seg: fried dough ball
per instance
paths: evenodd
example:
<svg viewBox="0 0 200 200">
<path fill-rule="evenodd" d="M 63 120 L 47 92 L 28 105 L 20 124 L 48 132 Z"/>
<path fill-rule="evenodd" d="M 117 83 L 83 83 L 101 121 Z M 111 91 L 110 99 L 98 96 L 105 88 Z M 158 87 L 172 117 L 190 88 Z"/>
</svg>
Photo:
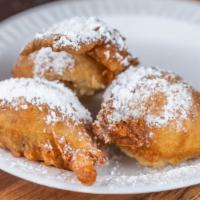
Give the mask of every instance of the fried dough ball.
<svg viewBox="0 0 200 200">
<path fill-rule="evenodd" d="M 29 160 L 38 161 L 42 161 L 47 165 L 51 165 L 60 168 L 68 169 L 73 171 L 77 177 L 83 184 L 90 185 L 95 182 L 97 173 L 96 174 L 95 164 L 103 164 L 105 161 L 105 157 L 102 151 L 97 149 L 96 145 L 92 140 L 90 136 L 91 124 L 92 120 L 89 113 L 80 103 L 71 90 L 58 83 L 36 79 L 22 79 L 11 79 L 0 82 L 0 146 L 11 151 L 13 155 L 18 157 L 23 156 Z"/>
<path fill-rule="evenodd" d="M 69 20 L 64 21 L 49 28 L 46 32 L 39 34 L 29 43 L 23 49 L 13 70 L 14 77 L 42 77 L 51 80 L 59 80 L 72 88 L 80 96 L 87 95 L 91 95 L 107 86 L 114 78 L 117 74 L 124 70 L 129 66 L 138 64 L 138 60 L 132 57 L 128 51 L 125 42 L 125 38 L 121 36 L 119 32 L 115 29 L 110 28 L 108 25 L 98 19 L 92 17 L 88 18 L 75 17 Z"/>
<path fill-rule="evenodd" d="M 135 158 L 141 165 L 156 167 L 162 167 L 171 164 L 177 164 L 188 159 L 194 158 L 200 155 L 200 94 L 195 90 L 179 76 L 171 72 L 155 68 L 150 68 L 141 67 L 137 68 L 129 68 L 118 76 L 112 83 L 106 91 L 104 95 L 104 100 L 100 111 L 97 116 L 97 118 L 93 125 L 94 132 L 97 137 L 105 143 L 114 143 L 124 152 L 129 156 Z"/>
<path fill-rule="evenodd" d="M 28 56 L 20 56 L 18 61 L 14 69 L 13 68 L 13 73 L 15 77 L 30 77 L 28 78 L 35 77 L 44 78 L 51 81 L 56 80 L 62 82 L 76 92 L 79 96 L 88 95 L 92 95 L 96 90 L 103 89 L 105 80 L 101 75 L 104 71 L 104 67 L 99 63 L 95 62 L 93 59 L 86 55 L 74 56 L 63 51 L 59 52 L 53 52 L 51 47 L 46 47 L 32 53 Z"/>
</svg>

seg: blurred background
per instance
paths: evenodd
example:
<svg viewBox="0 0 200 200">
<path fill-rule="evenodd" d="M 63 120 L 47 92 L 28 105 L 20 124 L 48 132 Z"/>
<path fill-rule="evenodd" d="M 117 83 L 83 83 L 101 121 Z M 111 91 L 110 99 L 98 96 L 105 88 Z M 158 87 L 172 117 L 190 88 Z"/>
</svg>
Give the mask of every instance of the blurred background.
<svg viewBox="0 0 200 200">
<path fill-rule="evenodd" d="M 0 0 L 0 21 L 10 16 L 27 9 L 38 5 L 53 1 L 57 1 L 55 0 Z M 187 0 L 190 1 L 199 1 L 200 3 L 200 0 Z M 75 0 L 65 0 L 68 1 L 77 1 Z M 161 0 L 164 1 L 166 0 Z M 78 0 L 80 1 L 82 0 Z M 102 0 L 98 0 L 100 1 Z M 141 0 L 137 0 L 139 1 Z M 145 0 L 147 1 L 149 0 Z M 173 0 L 175 1 L 177 0 Z M 183 1 L 185 0 L 182 0 Z"/>
<path fill-rule="evenodd" d="M 12 15 L 27 9 L 41 4 L 53 1 L 56 1 L 54 0 L 0 0 L 0 20 L 2 20 Z"/>
</svg>

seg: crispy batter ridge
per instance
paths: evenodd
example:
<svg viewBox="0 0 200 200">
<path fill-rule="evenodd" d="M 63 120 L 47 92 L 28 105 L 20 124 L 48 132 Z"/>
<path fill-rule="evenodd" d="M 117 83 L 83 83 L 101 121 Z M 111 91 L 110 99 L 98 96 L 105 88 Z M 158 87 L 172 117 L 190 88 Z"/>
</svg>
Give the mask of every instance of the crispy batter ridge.
<svg viewBox="0 0 200 200">
<path fill-rule="evenodd" d="M 117 74 L 117 73 L 121 71 L 126 67 L 131 65 L 135 65 L 139 64 L 137 59 L 132 57 L 130 53 L 125 49 L 119 49 L 116 45 L 111 42 L 106 42 L 104 37 L 95 41 L 91 41 L 91 43 L 81 44 L 80 45 L 80 49 L 74 49 L 73 46 L 69 45 L 59 45 L 61 46 L 54 45 L 54 42 L 61 39 L 62 38 L 68 39 L 67 36 L 63 35 L 55 35 L 54 34 L 50 35 L 44 36 L 40 38 L 40 37 L 34 39 L 29 43 L 24 48 L 21 53 L 22 56 L 26 56 L 44 47 L 51 47 L 53 51 L 57 52 L 61 51 L 65 51 L 73 55 L 83 55 L 87 54 L 90 55 L 95 58 L 95 60 L 101 63 L 102 64 L 112 72 Z M 125 60 L 123 59 L 127 58 L 127 62 L 125 63 L 120 63 L 119 61 L 119 57 L 121 57 L 120 60 Z M 110 55 L 109 58 L 107 56 L 105 52 L 106 52 Z"/>
<path fill-rule="evenodd" d="M 72 170 L 83 184 L 90 185 L 96 181 L 96 173 L 95 164 L 103 164 L 105 161 L 105 156 L 96 146 L 93 142 L 89 134 L 89 127 L 92 125 L 81 122 L 76 122 L 70 119 L 67 119 L 48 124 L 44 120 L 47 115 L 51 111 L 47 105 L 43 105 L 40 109 L 35 105 L 27 103 L 28 107 L 27 109 L 16 109 L 12 105 L 3 103 L 5 104 L 0 104 L 0 147 L 10 150 L 16 157 L 23 156 L 30 160 L 43 162 L 47 165 L 52 165 L 61 168 Z M 56 112 L 58 116 L 62 114 Z"/>
</svg>

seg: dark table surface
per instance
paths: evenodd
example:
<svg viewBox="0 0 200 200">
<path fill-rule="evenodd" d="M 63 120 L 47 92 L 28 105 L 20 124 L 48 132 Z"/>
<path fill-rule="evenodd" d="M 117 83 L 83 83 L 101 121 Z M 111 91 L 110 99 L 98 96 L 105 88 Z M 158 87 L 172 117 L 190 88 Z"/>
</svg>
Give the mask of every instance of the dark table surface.
<svg viewBox="0 0 200 200">
<path fill-rule="evenodd" d="M 200 199 L 200 185 L 170 191 L 155 193 L 136 195 L 94 195 L 77 193 L 64 191 L 53 189 L 35 184 L 15 177 L 4 172 L 0 171 L 0 200 L 57 200 L 102 200 L 195 200 Z M 10 16 L 27 9 L 41 4 L 49 2 L 54 0 L 0 0 L 0 21 Z"/>
<path fill-rule="evenodd" d="M 54 0 L 0 0 L 0 20 L 2 20 L 10 16 L 27 9 L 41 4 L 53 1 L 56 1 Z"/>
</svg>

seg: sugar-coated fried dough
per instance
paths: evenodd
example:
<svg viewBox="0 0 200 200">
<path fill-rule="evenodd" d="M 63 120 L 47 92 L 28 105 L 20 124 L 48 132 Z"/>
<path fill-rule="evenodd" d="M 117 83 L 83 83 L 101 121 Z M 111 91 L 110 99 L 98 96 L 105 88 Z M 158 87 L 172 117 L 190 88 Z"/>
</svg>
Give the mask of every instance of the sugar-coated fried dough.
<svg viewBox="0 0 200 200">
<path fill-rule="evenodd" d="M 177 164 L 185 160 L 200 156 L 200 94 L 194 90 L 191 86 L 182 80 L 182 78 L 168 71 L 152 68 L 138 67 L 140 68 L 130 68 L 118 76 L 109 87 L 104 94 L 104 101 L 101 109 L 93 126 L 94 132 L 98 138 L 106 143 L 114 143 L 129 156 L 134 158 L 144 165 L 156 167 L 162 167 L 168 164 Z"/>
<path fill-rule="evenodd" d="M 103 70 L 104 72 L 104 67 L 99 63 L 98 63 L 92 58 L 86 55 L 73 56 L 63 51 L 61 52 L 53 52 L 51 48 L 43 48 L 38 51 L 36 51 L 27 56 L 20 56 L 16 65 L 14 69 L 13 68 L 13 73 L 15 77 L 37 77 L 44 78 L 51 81 L 56 80 L 64 83 L 76 92 L 79 96 L 86 95 L 84 94 L 90 95 L 100 88 L 104 88 L 104 84 L 111 78 L 106 75 L 102 76 Z"/>
<path fill-rule="evenodd" d="M 61 168 L 72 170 L 80 181 L 85 184 L 89 185 L 95 182 L 96 178 L 96 173 L 95 164 L 103 164 L 105 161 L 105 157 L 101 150 L 97 149 L 95 144 L 90 137 L 91 125 L 91 119 L 90 114 L 79 102 L 75 95 L 67 88 L 60 84 L 43 80 L 25 79 L 11 79 L 0 82 L 0 146 L 9 150 L 16 156 L 23 156 L 30 160 L 42 161 L 47 165 L 52 165 Z"/>
<path fill-rule="evenodd" d="M 106 24 L 98 19 L 94 18 L 84 18 L 76 17 L 69 20 L 64 21 L 50 28 L 45 32 L 41 34 L 37 34 L 35 38 L 29 43 L 25 47 L 22 51 L 19 57 L 16 65 L 13 71 L 15 77 L 34 77 L 38 76 L 36 68 L 40 67 L 44 72 L 46 64 L 52 66 L 41 75 L 48 80 L 59 80 L 72 87 L 80 96 L 85 95 L 90 95 L 103 88 L 114 79 L 117 74 L 124 70 L 129 66 L 138 64 L 138 60 L 132 57 L 128 51 L 125 42 L 125 38 L 121 36 L 117 30 L 111 28 Z M 59 74 L 53 69 L 58 69 L 61 64 L 63 69 Z M 65 61 L 73 58 L 73 62 L 67 65 Z M 48 49 L 51 53 L 44 55 L 44 49 Z M 83 72 L 82 76 L 77 75 L 77 71 Z M 41 65 L 41 50 L 43 54 L 43 61 Z M 60 54 L 55 52 L 62 52 L 62 56 L 58 56 Z M 56 57 L 61 57 L 62 62 Z M 40 59 L 40 66 L 38 64 L 38 59 Z M 72 73 L 74 67 L 76 73 Z M 49 77 L 49 71 L 51 71 L 51 76 Z M 31 73 L 27 73 L 31 69 Z"/>
</svg>

